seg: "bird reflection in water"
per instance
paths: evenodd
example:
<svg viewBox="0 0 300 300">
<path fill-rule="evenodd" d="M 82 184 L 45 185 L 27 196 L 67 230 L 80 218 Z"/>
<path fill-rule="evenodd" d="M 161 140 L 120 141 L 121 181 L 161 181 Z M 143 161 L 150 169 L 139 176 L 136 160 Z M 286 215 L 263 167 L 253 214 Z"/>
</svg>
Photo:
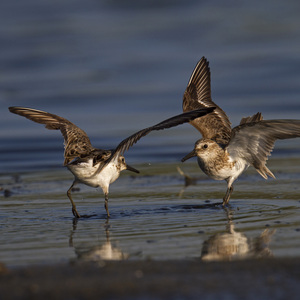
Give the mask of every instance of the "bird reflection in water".
<svg viewBox="0 0 300 300">
<path fill-rule="evenodd" d="M 206 261 L 221 260 L 230 260 L 252 258 L 269 257 L 273 255 L 269 247 L 271 239 L 276 230 L 275 229 L 271 230 L 267 229 L 263 230 L 261 234 L 256 238 L 250 239 L 243 233 L 235 231 L 233 219 L 233 211 L 228 208 L 224 208 L 227 220 L 226 229 L 224 232 L 218 233 L 212 236 L 203 243 L 201 255 L 201 259 Z M 195 178 L 190 176 L 185 173 L 177 166 L 178 173 L 183 176 L 185 181 L 184 187 L 180 192 L 179 196 L 182 196 L 185 188 L 191 185 L 196 185 L 200 178 Z M 217 206 L 218 202 L 213 204 L 198 205 L 197 208 L 208 208 Z"/>
<path fill-rule="evenodd" d="M 183 171 L 179 166 L 177 166 L 177 170 L 180 175 L 184 178 L 184 187 L 180 190 L 179 195 L 180 199 L 183 196 L 185 189 L 189 186 L 193 185 L 197 185 L 198 181 L 203 180 L 208 180 L 205 178 L 206 179 L 196 177 L 192 177 L 184 172 Z"/>
<path fill-rule="evenodd" d="M 129 255 L 123 252 L 117 247 L 113 246 L 110 240 L 110 234 L 109 230 L 110 226 L 109 224 L 109 220 L 107 219 L 104 225 L 105 232 L 106 236 L 106 242 L 102 245 L 97 245 L 90 248 L 89 249 L 74 246 L 73 241 L 73 236 L 77 227 L 78 218 L 74 218 L 73 223 L 73 229 L 70 236 L 69 242 L 69 246 L 74 248 L 75 252 L 77 256 L 77 261 L 82 262 L 90 262 L 99 263 L 101 266 L 105 261 L 114 260 L 124 260 L 128 259 Z"/>
<path fill-rule="evenodd" d="M 271 230 L 267 229 L 263 230 L 261 234 L 257 237 L 253 239 L 249 239 L 246 235 L 240 232 L 236 232 L 234 228 L 234 224 L 232 218 L 232 211 L 228 209 L 225 209 L 227 216 L 228 222 L 226 226 L 226 232 L 218 233 L 212 236 L 207 240 L 203 244 L 201 255 L 201 259 L 206 261 L 219 260 L 233 260 L 237 259 L 258 258 L 274 256 L 269 248 L 269 244 L 271 240 L 272 235 L 275 233 L 275 229 Z"/>
</svg>

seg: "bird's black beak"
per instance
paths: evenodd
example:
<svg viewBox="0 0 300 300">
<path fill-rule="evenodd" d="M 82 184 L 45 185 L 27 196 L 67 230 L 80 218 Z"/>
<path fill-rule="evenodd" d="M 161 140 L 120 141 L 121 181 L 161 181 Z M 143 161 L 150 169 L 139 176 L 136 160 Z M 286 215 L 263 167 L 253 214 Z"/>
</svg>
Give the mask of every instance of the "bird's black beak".
<svg viewBox="0 0 300 300">
<path fill-rule="evenodd" d="M 193 157 L 197 156 L 196 152 L 195 151 L 194 149 L 193 151 L 188 154 L 183 158 L 180 160 L 183 162 Z"/>
<path fill-rule="evenodd" d="M 131 171 L 136 173 L 140 173 L 138 170 L 126 164 L 126 170 Z"/>
</svg>

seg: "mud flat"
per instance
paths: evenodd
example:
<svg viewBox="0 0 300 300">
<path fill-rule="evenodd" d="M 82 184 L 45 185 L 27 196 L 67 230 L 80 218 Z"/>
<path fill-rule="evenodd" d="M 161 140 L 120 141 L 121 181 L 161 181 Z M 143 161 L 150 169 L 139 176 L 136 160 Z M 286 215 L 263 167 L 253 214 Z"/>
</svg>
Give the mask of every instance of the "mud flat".
<svg viewBox="0 0 300 300">
<path fill-rule="evenodd" d="M 2 299 L 299 299 L 300 289 L 300 258 L 276 259 L 263 259 L 225 262 L 207 262 L 187 260 L 177 261 L 129 261 L 101 262 L 96 264 L 86 263 L 76 263 L 41 266 L 32 266 L 15 269 L 6 269 L 3 265 L 0 276 L 0 294 Z"/>
</svg>

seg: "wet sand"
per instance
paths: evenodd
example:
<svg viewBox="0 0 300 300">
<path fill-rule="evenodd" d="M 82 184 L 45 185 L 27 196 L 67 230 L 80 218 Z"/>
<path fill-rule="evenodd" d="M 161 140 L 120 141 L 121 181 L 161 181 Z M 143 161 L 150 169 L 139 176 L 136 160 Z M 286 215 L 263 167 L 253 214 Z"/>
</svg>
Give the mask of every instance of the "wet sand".
<svg viewBox="0 0 300 300">
<path fill-rule="evenodd" d="M 265 259 L 225 262 L 211 262 L 207 263 L 200 261 L 185 260 L 177 261 L 139 261 L 103 262 L 99 264 L 83 263 L 75 263 L 47 266 L 36 266 L 14 269 L 2 270 L 0 277 L 0 294 L 2 299 L 160 299 L 277 299 L 299 299 L 300 287 L 300 258 L 277 259 Z"/>
</svg>

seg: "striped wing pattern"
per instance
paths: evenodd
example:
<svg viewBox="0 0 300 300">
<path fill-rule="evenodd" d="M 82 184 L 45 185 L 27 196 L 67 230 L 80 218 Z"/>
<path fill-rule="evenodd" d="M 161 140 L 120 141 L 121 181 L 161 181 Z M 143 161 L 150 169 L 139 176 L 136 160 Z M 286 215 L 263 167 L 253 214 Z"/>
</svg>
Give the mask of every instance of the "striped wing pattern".
<svg viewBox="0 0 300 300">
<path fill-rule="evenodd" d="M 197 64 L 191 76 L 183 97 L 183 111 L 185 112 L 201 108 L 216 107 L 213 113 L 190 122 L 201 134 L 205 138 L 214 140 L 220 144 L 226 144 L 229 142 L 231 131 L 231 124 L 225 112 L 217 105 L 212 101 L 211 94 L 210 74 L 209 63 L 203 56 Z"/>
<path fill-rule="evenodd" d="M 69 121 L 59 116 L 46 112 L 34 109 L 29 108 L 17 107 L 10 107 L 9 110 L 13 113 L 23 116 L 32 121 L 42 124 L 44 124 L 47 129 L 54 130 L 60 130 L 64 138 L 65 151 L 64 154 L 64 165 L 66 165 L 76 158 L 83 158 L 90 155 L 94 149 L 92 146 L 88 136 L 84 131 Z"/>
</svg>

